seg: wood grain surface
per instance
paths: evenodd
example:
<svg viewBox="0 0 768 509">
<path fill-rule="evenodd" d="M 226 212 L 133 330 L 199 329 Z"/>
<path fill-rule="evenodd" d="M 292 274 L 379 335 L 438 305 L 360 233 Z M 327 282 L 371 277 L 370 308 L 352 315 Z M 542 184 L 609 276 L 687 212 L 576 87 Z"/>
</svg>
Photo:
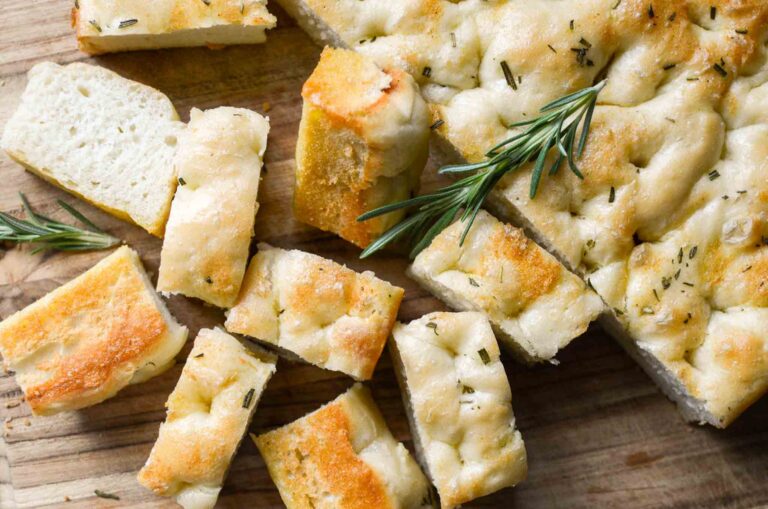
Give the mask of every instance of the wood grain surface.
<svg viewBox="0 0 768 509">
<path fill-rule="evenodd" d="M 561 508 L 621 507 L 628 508 L 768 507 L 768 400 L 759 401 L 726 431 L 687 425 L 653 384 L 607 335 L 596 326 L 559 354 L 560 365 L 529 368 L 504 361 L 512 385 L 514 409 L 529 453 L 530 478 L 516 488 L 476 501 L 470 507 Z M 258 196 L 261 204 L 256 223 L 256 239 L 305 250 L 366 270 L 407 289 L 399 317 L 406 321 L 443 306 L 404 276 L 405 260 L 390 255 L 360 262 L 357 249 L 337 238 L 293 221 L 291 211 L 294 148 L 301 108 L 300 87 L 316 63 L 320 50 L 274 5 L 280 23 L 264 44 L 213 51 L 202 48 L 116 54 L 90 59 L 77 51 L 69 20 L 70 0 L 1 0 L 0 5 L 0 129 L 11 114 L 26 83 L 25 72 L 35 63 L 46 59 L 64 63 L 81 60 L 106 67 L 166 92 L 186 121 L 190 107 L 241 106 L 268 113 L 272 125 L 266 157 L 267 170 Z M 189 344 L 174 369 L 145 383 L 125 389 L 114 398 L 86 410 L 49 417 L 32 417 L 12 376 L 0 376 L 0 415 L 5 422 L 0 448 L 0 507 L 172 507 L 174 503 L 154 496 L 136 483 L 135 475 L 148 455 L 164 415 L 164 403 L 179 375 Z M 32 255 L 30 249 L 0 245 L 0 318 L 4 318 L 91 267 L 104 253 Z M 352 384 L 346 376 L 282 360 L 260 404 L 251 428 L 255 433 L 287 423 L 333 398 Z M 281 507 L 280 499 L 253 444 L 247 439 L 234 461 L 219 501 L 220 507 L 245 508 Z M 17 191 L 23 191 L 40 210 L 61 217 L 54 200 L 77 201 L 26 172 L 3 154 L 0 158 L 0 211 L 19 211 Z M 389 358 L 385 353 L 370 385 L 393 433 L 410 447 L 410 436 Z M 161 243 L 144 232 L 78 201 L 81 210 L 139 251 L 148 270 L 156 278 Z M 168 305 L 177 318 L 190 327 L 192 339 L 200 327 L 222 323 L 222 311 L 182 298 L 172 298 Z M 95 488 L 120 496 L 119 502 L 94 497 Z M 432 166 L 423 177 L 426 189 L 437 183 Z"/>
</svg>

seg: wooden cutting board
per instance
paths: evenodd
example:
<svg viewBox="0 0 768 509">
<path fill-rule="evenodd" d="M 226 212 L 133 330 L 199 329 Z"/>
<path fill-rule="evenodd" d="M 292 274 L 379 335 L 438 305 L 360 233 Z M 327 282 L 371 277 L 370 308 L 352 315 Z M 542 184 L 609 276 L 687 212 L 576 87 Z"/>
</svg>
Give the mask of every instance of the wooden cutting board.
<svg viewBox="0 0 768 509">
<path fill-rule="evenodd" d="M 768 397 L 755 405 L 727 431 L 686 425 L 654 385 L 597 325 L 558 355 L 560 365 L 529 368 L 505 361 L 514 396 L 514 410 L 529 452 L 529 479 L 518 487 L 475 502 L 471 507 L 636 507 L 768 507 Z M 70 0 L 1 0 L 0 5 L 0 129 L 9 118 L 26 83 L 25 72 L 35 63 L 46 59 L 64 63 L 80 60 L 104 66 L 165 92 L 186 121 L 190 107 L 241 106 L 268 113 L 271 125 L 255 238 L 277 245 L 310 251 L 376 274 L 407 289 L 399 318 L 407 320 L 444 307 L 404 276 L 405 260 L 385 255 L 362 263 L 355 248 L 333 236 L 297 223 L 291 216 L 293 157 L 301 108 L 300 87 L 315 65 L 320 51 L 275 5 L 279 26 L 269 33 L 267 44 L 214 51 L 202 48 L 116 54 L 90 59 L 77 51 L 69 20 Z M 179 365 L 164 375 L 125 390 L 104 403 L 82 411 L 44 418 L 31 416 L 12 377 L 0 376 L 0 416 L 6 421 L 0 447 L 0 507 L 173 507 L 172 502 L 156 497 L 138 485 L 134 477 L 148 455 L 164 415 L 164 402 L 177 380 L 189 346 L 179 356 Z M 0 318 L 4 318 L 94 265 L 105 253 L 32 255 L 29 249 L 0 246 Z M 282 360 L 262 400 L 251 429 L 258 432 L 287 423 L 335 397 L 352 383 L 348 377 Z M 0 211 L 18 211 L 18 190 L 26 193 L 35 207 L 61 218 L 55 199 L 64 198 L 139 251 L 152 277 L 156 276 L 161 242 L 143 231 L 111 217 L 40 181 L 4 155 L 0 156 Z M 281 507 L 280 499 L 253 444 L 247 439 L 234 461 L 219 501 L 220 507 Z M 389 358 L 385 353 L 370 385 L 393 433 L 410 447 L 410 436 Z M 190 328 L 192 339 L 199 328 L 223 322 L 222 311 L 180 297 L 168 301 L 172 313 Z M 95 488 L 120 496 L 119 502 L 94 497 Z M 423 178 L 426 189 L 438 183 L 431 166 Z"/>
</svg>

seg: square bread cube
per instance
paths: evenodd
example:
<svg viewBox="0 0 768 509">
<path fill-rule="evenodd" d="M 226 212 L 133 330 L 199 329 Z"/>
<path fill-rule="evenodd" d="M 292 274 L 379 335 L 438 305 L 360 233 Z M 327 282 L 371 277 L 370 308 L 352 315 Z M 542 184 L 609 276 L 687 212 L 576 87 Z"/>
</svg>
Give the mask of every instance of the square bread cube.
<svg viewBox="0 0 768 509">
<path fill-rule="evenodd" d="M 366 246 L 403 217 L 404 212 L 400 211 L 363 222 L 357 222 L 357 216 L 383 205 L 409 198 L 418 189 L 420 177 L 428 156 L 429 116 L 427 108 L 412 77 L 398 69 L 381 69 L 369 58 L 349 50 L 326 48 L 321 55 L 320 62 L 302 88 L 303 107 L 296 152 L 296 180 L 294 209 L 297 219 L 323 230 L 332 232 L 360 247 Z"/>
<path fill-rule="evenodd" d="M 365 380 L 370 378 L 393 326 L 404 291 L 374 276 L 373 272 L 358 273 L 334 262 L 315 255 L 295 250 L 284 250 L 260 243 L 258 252 L 250 262 L 237 303 L 227 312 L 226 329 L 231 332 L 244 334 L 277 347 L 280 351 L 326 369 L 343 372 L 358 380 Z"/>
<path fill-rule="evenodd" d="M 202 46 L 217 47 L 229 45 L 262 43 L 266 39 L 265 30 L 275 26 L 276 18 L 266 10 L 267 0 L 154 0 L 150 1 L 124 0 L 78 0 L 72 10 L 72 24 L 75 29 L 80 49 L 86 53 L 95 54 L 120 51 L 177 47 Z"/>
<path fill-rule="evenodd" d="M 234 304 L 245 272 L 258 204 L 257 199 L 263 154 L 266 148 L 269 121 L 256 112 L 240 108 L 221 107 L 205 111 L 192 109 L 187 129 L 180 137 L 174 161 L 179 183 L 172 205 L 162 249 L 158 281 L 158 291 L 196 297 L 219 307 L 229 307 Z"/>
<path fill-rule="evenodd" d="M 230 464 L 248 427 L 265 386 L 276 369 L 276 356 L 246 346 L 221 329 L 204 329 L 199 332 L 177 384 L 166 403 L 167 415 L 165 422 L 161 425 L 158 438 L 145 465 L 137 476 L 141 484 L 161 496 L 172 496 L 182 507 L 201 509 L 214 507 Z"/>
<path fill-rule="evenodd" d="M 486 212 L 480 210 L 462 246 L 460 240 L 466 224 L 458 220 L 443 231 L 416 258 L 407 273 L 428 290 L 456 310 L 480 311 L 487 315 L 504 346 L 524 362 L 537 362 L 550 360 L 573 339 L 583 333 L 604 308 L 601 299 L 583 283 L 581 279 L 569 271 L 555 258 L 525 236 L 524 232 L 501 222 Z"/>
<path fill-rule="evenodd" d="M 503 488 L 515 485 L 526 478 L 527 471 L 526 451 L 520 433 L 516 428 L 511 403 L 511 392 L 504 368 L 499 359 L 499 348 L 487 318 L 479 312 L 435 312 L 427 315 L 406 325 L 399 323 L 394 328 L 390 347 L 419 457 L 436 488 L 443 508 L 452 508 Z"/>
<path fill-rule="evenodd" d="M 154 235 L 162 237 L 177 180 L 172 162 L 178 138 L 185 126 L 168 98 L 160 92 L 101 67 L 78 63 L 61 66 L 51 62 L 41 62 L 28 72 L 28 83 L 17 109 L 5 127 L 1 144 L 9 156 L 42 178 L 122 219 L 135 223 Z"/>
<path fill-rule="evenodd" d="M 58 288 L 0 323 L 0 349 L 6 368 L 15 371 L 16 378 L 33 413 L 43 415 L 90 406 L 112 397 L 126 385 L 142 382 L 161 373 L 174 364 L 174 358 L 186 341 L 187 329 L 176 322 L 154 290 L 135 251 L 124 245 L 81 275 Z"/>
<path fill-rule="evenodd" d="M 252 436 L 288 509 L 326 509 L 379 508 L 389 507 L 408 509 L 432 506 L 430 488 L 427 480 L 408 450 L 392 436 L 368 390 L 360 384 L 355 384 L 351 389 L 323 407 L 287 425 L 259 436 Z"/>
</svg>

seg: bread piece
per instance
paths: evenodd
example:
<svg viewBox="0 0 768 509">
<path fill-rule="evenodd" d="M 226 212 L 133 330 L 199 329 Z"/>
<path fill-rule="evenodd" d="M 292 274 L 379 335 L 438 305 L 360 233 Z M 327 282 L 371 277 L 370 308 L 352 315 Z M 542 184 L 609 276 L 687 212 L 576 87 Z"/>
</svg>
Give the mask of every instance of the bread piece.
<svg viewBox="0 0 768 509">
<path fill-rule="evenodd" d="M 184 127 L 169 99 L 157 90 L 124 78 L 104 68 L 78 63 L 61 66 L 48 61 L 33 66 L 28 75 L 29 81 L 18 108 L 6 125 L 1 146 L 10 156 L 35 174 L 122 219 L 134 222 L 155 236 L 162 236 L 176 184 L 176 177 L 172 162 L 178 138 Z"/>
<path fill-rule="evenodd" d="M 430 506 L 430 489 L 427 480 L 405 447 L 394 439 L 367 389 L 360 384 L 355 384 L 351 389 L 323 407 L 285 426 L 253 438 L 288 509 L 342 509 L 395 508 L 410 509 Z"/>
<path fill-rule="evenodd" d="M 158 495 L 175 497 L 176 501 L 185 508 L 209 509 L 214 507 L 230 464 L 247 429 L 266 384 L 275 371 L 276 356 L 251 349 L 220 329 L 204 329 L 199 332 L 177 384 L 166 403 L 167 415 L 165 422 L 161 425 L 158 438 L 145 465 L 138 474 L 139 482 Z"/>
<path fill-rule="evenodd" d="M 429 113 L 412 77 L 397 68 L 380 69 L 372 60 L 352 51 L 326 48 L 321 55 L 320 62 L 302 88 L 303 107 L 296 152 L 296 183 L 294 199 L 295 216 L 301 221 L 337 235 L 363 248 L 404 217 L 404 210 L 359 223 L 356 218 L 365 212 L 390 203 L 406 199 L 416 193 L 428 153 Z"/>
<path fill-rule="evenodd" d="M 222 107 L 203 112 L 197 109 L 192 109 L 190 123 L 180 139 L 174 163 L 180 181 L 173 201 L 162 249 L 158 283 L 158 291 L 196 297 L 219 307 L 231 307 L 236 300 L 245 271 L 258 203 L 257 196 L 263 155 L 266 147 L 269 121 L 257 113 L 246 109 Z"/>
<path fill-rule="evenodd" d="M 25 398 L 34 414 L 44 415 L 91 406 L 112 397 L 126 385 L 143 382 L 161 373 L 174 364 L 174 358 L 186 341 L 187 329 L 176 322 L 154 290 L 135 251 L 124 245 L 81 275 L 58 288 L 0 323 L 0 349 L 6 369 L 15 371 L 17 382 L 24 392 Z"/>
<path fill-rule="evenodd" d="M 609 328 L 678 404 L 687 419 L 725 427 L 768 390 L 768 337 L 757 331 L 768 329 L 768 285 L 763 285 L 768 248 L 766 226 L 768 182 L 764 177 L 768 100 L 768 48 L 764 44 L 768 22 L 768 3 L 760 0 L 679 3 L 669 0 L 653 2 L 653 16 L 649 16 L 649 2 L 600 0 L 576 3 L 565 10 L 559 2 L 500 2 L 430 0 L 343 2 L 327 0 L 283 0 L 279 1 L 313 36 L 338 43 L 370 56 L 381 66 L 397 65 L 413 75 L 440 126 L 434 130 L 454 160 L 480 161 L 489 148 L 518 132 L 515 123 L 533 118 L 544 104 L 606 77 L 608 82 L 599 95 L 584 153 L 578 161 L 583 180 L 562 167 L 557 175 L 543 177 L 535 200 L 529 197 L 533 163 L 501 178 L 487 204 L 503 219 L 525 226 L 531 236 L 590 282 L 616 315 L 605 319 Z M 534 39 L 510 37 L 509 33 L 537 34 Z M 683 257 L 698 245 L 694 263 Z M 517 82 L 511 87 L 501 61 Z M 545 166 L 554 163 L 554 150 Z"/>
<path fill-rule="evenodd" d="M 132 0 L 78 0 L 72 11 L 72 24 L 75 29 L 80 49 L 86 53 L 95 54 L 121 51 L 178 47 L 201 46 L 217 47 L 229 45 L 262 43 L 266 39 L 265 30 L 275 26 L 276 18 L 266 10 L 267 0 L 154 0 L 147 2 Z"/>
<path fill-rule="evenodd" d="M 407 324 L 396 324 L 389 344 L 412 430 L 418 444 L 417 453 L 440 496 L 441 506 L 446 509 L 455 507 L 503 488 L 515 485 L 526 477 L 527 469 L 526 451 L 512 411 L 510 387 L 502 364 L 499 359 L 499 348 L 487 318 L 478 312 L 435 312 Z"/>
<path fill-rule="evenodd" d="M 442 232 L 416 258 L 407 273 L 431 292 L 457 310 L 474 310 L 483 312 L 490 320 L 502 343 L 514 354 L 526 362 L 538 362 L 552 359 L 558 351 L 584 332 L 604 307 L 599 297 L 552 256 L 525 236 L 524 232 L 501 222 L 481 209 L 462 245 L 460 241 L 467 223 L 457 221 Z"/>
<path fill-rule="evenodd" d="M 250 262 L 237 303 L 227 314 L 225 326 L 228 331 L 248 335 L 325 369 L 343 372 L 358 380 L 370 379 L 394 323 L 404 290 L 374 277 L 372 272 L 357 273 L 330 260 L 296 250 L 283 250 L 260 242 L 258 252 Z"/>
</svg>

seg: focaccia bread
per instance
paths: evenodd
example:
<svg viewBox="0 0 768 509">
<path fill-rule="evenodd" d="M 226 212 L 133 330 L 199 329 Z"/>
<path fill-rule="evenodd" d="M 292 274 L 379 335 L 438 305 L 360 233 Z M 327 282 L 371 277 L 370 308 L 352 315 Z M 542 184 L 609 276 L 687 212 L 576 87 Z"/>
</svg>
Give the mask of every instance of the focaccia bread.
<svg viewBox="0 0 768 509">
<path fill-rule="evenodd" d="M 154 235 L 162 237 L 176 184 L 176 177 L 172 162 L 178 138 L 185 128 L 169 99 L 159 91 L 122 77 L 101 67 L 78 63 L 61 66 L 51 62 L 44 62 L 34 66 L 28 73 L 28 84 L 21 98 L 21 103 L 5 127 L 1 147 L 14 159 L 35 174 L 118 217 L 135 223 Z"/>
<path fill-rule="evenodd" d="M 518 132 L 511 124 L 535 117 L 543 104 L 607 77 L 607 84 L 600 94 L 585 152 L 578 162 L 583 181 L 565 169 L 542 180 L 536 199 L 528 198 L 532 164 L 502 178 L 491 198 L 493 209 L 503 218 L 527 227 L 539 241 L 590 282 L 615 314 L 605 319 L 609 329 L 680 407 L 687 419 L 725 427 L 768 389 L 768 293 L 763 268 L 768 258 L 767 180 L 762 176 L 768 123 L 768 3 L 762 0 L 653 1 L 582 0 L 566 3 L 541 0 L 500 2 L 429 0 L 280 0 L 316 38 L 331 40 L 373 57 L 379 65 L 399 65 L 415 76 L 439 126 L 435 131 L 455 158 L 478 162 L 491 146 Z"/>
<path fill-rule="evenodd" d="M 175 357 L 186 341 L 187 329 L 176 322 L 154 290 L 135 251 L 124 245 L 81 275 L 58 288 L 0 323 L 0 349 L 6 369 L 15 371 L 15 376 L 33 413 L 44 415 L 91 406 L 113 396 L 126 385 L 140 383 L 161 373 L 174 364 Z"/>
<path fill-rule="evenodd" d="M 180 138 L 174 161 L 179 183 L 172 205 L 162 249 L 158 283 L 158 291 L 196 297 L 219 307 L 231 307 L 236 300 L 245 271 L 258 203 L 257 198 L 263 154 L 266 148 L 269 121 L 256 112 L 239 108 L 221 107 L 203 112 L 193 108 L 187 129 Z"/>
<path fill-rule="evenodd" d="M 603 309 L 602 301 L 579 277 L 569 271 L 551 255 L 525 236 L 524 232 L 501 222 L 486 212 L 480 210 L 463 244 L 459 243 L 467 223 L 457 221 L 442 232 L 416 258 L 408 270 L 409 275 L 430 291 L 455 309 L 481 311 L 489 318 L 502 344 L 518 357 L 527 362 L 550 360 L 573 339 L 582 334 Z"/>
<path fill-rule="evenodd" d="M 282 499 L 288 509 L 418 508 L 431 507 L 430 487 L 427 480 L 405 447 L 392 436 L 368 390 L 360 384 L 355 384 L 351 389 L 323 407 L 285 426 L 253 438 L 280 493 Z"/>
<path fill-rule="evenodd" d="M 526 450 L 520 433 L 516 428 L 511 403 L 511 391 L 503 365 L 499 359 L 499 348 L 487 318 L 479 312 L 435 312 L 407 324 L 396 324 L 389 344 L 420 460 L 438 491 L 442 509 L 457 507 L 474 499 L 517 484 L 525 478 L 527 473 Z"/>
<path fill-rule="evenodd" d="M 262 43 L 266 39 L 265 30 L 275 26 L 276 18 L 266 10 L 267 0 L 152 0 L 148 2 L 133 0 L 77 0 L 72 11 L 72 24 L 75 29 L 80 49 L 86 53 L 97 54 L 109 52 L 176 47 L 202 46 L 217 47 L 228 45 Z"/>
<path fill-rule="evenodd" d="M 327 48 L 321 53 L 320 62 L 302 88 L 303 107 L 296 152 L 296 178 L 294 209 L 297 220 L 334 233 L 363 248 L 401 219 L 405 212 L 399 211 L 363 222 L 357 222 L 358 215 L 377 207 L 408 198 L 418 190 L 420 177 L 428 156 L 429 116 L 427 108 L 412 77 L 398 68 L 380 68 L 369 58 L 348 50 Z"/>
<path fill-rule="evenodd" d="M 247 429 L 266 384 L 276 369 L 276 356 L 248 347 L 220 329 L 203 329 L 199 333 L 175 388 L 166 403 L 167 415 L 165 422 L 161 425 L 158 438 L 145 465 L 137 476 L 141 484 L 159 495 L 173 497 L 183 508 L 209 509 L 214 507 L 230 464 Z"/>
<path fill-rule="evenodd" d="M 295 250 L 283 250 L 260 242 L 258 252 L 251 260 L 236 305 L 228 311 L 225 326 L 228 331 L 247 335 L 323 368 L 342 372 L 360 380 L 370 379 L 393 325 L 404 291 L 375 277 L 372 272 L 359 273 L 319 256 Z"/>
</svg>

